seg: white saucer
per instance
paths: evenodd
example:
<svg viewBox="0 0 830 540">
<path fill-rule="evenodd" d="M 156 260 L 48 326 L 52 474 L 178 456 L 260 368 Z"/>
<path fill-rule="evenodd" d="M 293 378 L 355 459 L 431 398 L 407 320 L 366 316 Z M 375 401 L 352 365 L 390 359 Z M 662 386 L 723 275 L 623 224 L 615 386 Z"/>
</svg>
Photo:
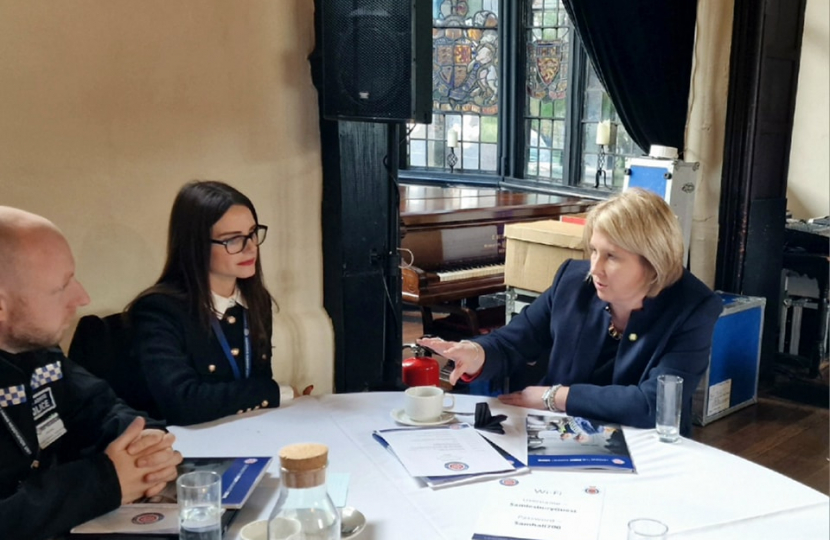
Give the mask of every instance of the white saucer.
<svg viewBox="0 0 830 540">
<path fill-rule="evenodd" d="M 391 415 L 394 420 L 402 424 L 413 426 L 434 426 L 448 423 L 455 419 L 454 414 L 446 411 L 442 412 L 441 416 L 437 420 L 429 421 L 419 421 L 413 420 L 407 416 L 403 408 L 400 408 L 392 410 Z"/>
</svg>

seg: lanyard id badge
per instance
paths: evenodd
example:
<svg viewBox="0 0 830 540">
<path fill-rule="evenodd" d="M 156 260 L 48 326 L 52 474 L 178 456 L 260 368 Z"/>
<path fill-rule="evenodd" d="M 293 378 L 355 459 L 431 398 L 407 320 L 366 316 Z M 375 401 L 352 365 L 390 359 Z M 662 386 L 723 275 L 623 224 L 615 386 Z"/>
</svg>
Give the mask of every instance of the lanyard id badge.
<svg viewBox="0 0 830 540">
<path fill-rule="evenodd" d="M 67 431 L 60 417 L 56 411 L 50 415 L 42 422 L 36 426 L 38 441 L 40 449 L 45 449 L 62 436 L 67 433 Z"/>
<path fill-rule="evenodd" d="M 32 459 L 31 468 L 35 469 L 39 467 L 39 456 L 40 448 L 37 449 L 37 452 L 33 451 L 20 431 L 17 426 L 13 421 L 4 408 L 0 407 L 0 418 L 2 418 L 3 422 L 11 433 L 16 443 L 22 452 L 28 457 Z"/>
</svg>

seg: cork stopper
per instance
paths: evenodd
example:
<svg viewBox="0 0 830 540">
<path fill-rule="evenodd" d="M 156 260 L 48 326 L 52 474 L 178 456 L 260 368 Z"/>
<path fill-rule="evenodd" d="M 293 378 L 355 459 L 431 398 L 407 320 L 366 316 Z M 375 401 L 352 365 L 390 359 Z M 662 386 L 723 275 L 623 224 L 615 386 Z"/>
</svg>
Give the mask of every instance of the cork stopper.
<svg viewBox="0 0 830 540">
<path fill-rule="evenodd" d="M 328 458 L 328 449 L 325 445 L 314 443 L 301 443 L 283 447 L 279 453 L 281 467 L 287 470 L 296 472 L 317 470 L 326 466 Z"/>
</svg>

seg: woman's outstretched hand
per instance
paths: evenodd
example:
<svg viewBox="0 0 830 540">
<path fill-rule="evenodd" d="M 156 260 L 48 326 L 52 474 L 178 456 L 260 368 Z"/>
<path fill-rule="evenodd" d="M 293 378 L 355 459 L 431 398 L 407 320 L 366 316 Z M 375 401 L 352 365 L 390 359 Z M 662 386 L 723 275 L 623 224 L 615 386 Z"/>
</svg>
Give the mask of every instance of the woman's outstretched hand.
<svg viewBox="0 0 830 540">
<path fill-rule="evenodd" d="M 482 347 L 474 342 L 466 341 L 457 342 L 451 341 L 446 341 L 440 338 L 421 338 L 415 341 L 417 344 L 428 348 L 434 351 L 438 354 L 446 358 L 454 361 L 455 367 L 448 378 L 451 385 L 455 385 L 459 378 L 465 374 L 473 376 L 478 374 L 482 369 L 485 359 L 485 353 Z"/>
</svg>

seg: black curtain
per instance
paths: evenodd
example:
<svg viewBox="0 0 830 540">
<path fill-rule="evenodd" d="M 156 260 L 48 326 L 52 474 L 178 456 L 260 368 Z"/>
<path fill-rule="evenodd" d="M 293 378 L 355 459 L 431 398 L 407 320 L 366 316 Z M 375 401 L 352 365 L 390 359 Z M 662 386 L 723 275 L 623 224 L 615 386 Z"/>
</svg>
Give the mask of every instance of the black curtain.
<svg viewBox="0 0 830 540">
<path fill-rule="evenodd" d="M 563 0 L 564 5 L 588 54 L 628 133 L 641 148 L 647 151 L 652 144 L 676 147 L 683 152 L 690 82 L 696 18 L 696 0 Z"/>
</svg>

